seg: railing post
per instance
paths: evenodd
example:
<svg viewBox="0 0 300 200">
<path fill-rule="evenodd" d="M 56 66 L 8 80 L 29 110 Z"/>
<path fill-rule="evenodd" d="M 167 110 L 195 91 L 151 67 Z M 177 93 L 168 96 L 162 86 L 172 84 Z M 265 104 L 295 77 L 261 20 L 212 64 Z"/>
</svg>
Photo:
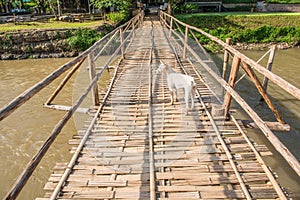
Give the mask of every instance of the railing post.
<svg viewBox="0 0 300 200">
<path fill-rule="evenodd" d="M 224 54 L 223 68 L 223 72 L 222 77 L 225 81 L 226 79 L 227 70 L 228 66 L 229 56 L 230 55 L 228 51 L 225 49 Z M 226 43 L 229 44 L 231 43 L 231 38 L 226 38 Z"/>
<path fill-rule="evenodd" d="M 239 66 L 241 61 L 241 59 L 235 55 L 233 61 L 231 70 L 230 75 L 228 82 L 229 86 L 230 85 L 233 89 L 235 85 L 235 82 L 238 70 L 239 70 Z M 226 119 L 228 119 L 229 111 L 230 106 L 232 97 L 231 98 L 231 94 L 227 91 L 225 95 L 223 107 L 224 107 L 224 114 Z"/>
<path fill-rule="evenodd" d="M 124 37 L 123 30 L 124 29 L 120 28 L 120 41 L 122 46 L 121 49 L 121 53 L 123 60 L 124 58 L 124 45 L 122 45 L 124 41 Z"/>
<path fill-rule="evenodd" d="M 173 18 L 171 16 L 170 25 L 169 37 L 171 37 L 173 24 Z"/>
<path fill-rule="evenodd" d="M 187 26 L 186 25 L 185 32 L 185 39 L 183 53 L 183 59 L 187 58 L 186 57 L 187 44 L 188 40 L 188 32 L 189 30 Z"/>
<path fill-rule="evenodd" d="M 92 50 L 91 54 L 90 52 L 88 56 L 89 64 L 89 72 L 90 80 L 92 81 L 96 75 L 96 71 L 94 59 L 94 53 Z M 91 89 L 92 93 L 92 97 L 94 106 L 98 106 L 100 105 L 99 98 L 98 87 L 97 83 L 95 83 L 92 90 Z"/>
<path fill-rule="evenodd" d="M 268 61 L 267 66 L 266 68 L 270 71 L 272 70 L 272 66 L 274 59 L 276 47 L 274 44 L 272 47 L 271 45 L 270 53 Z M 262 85 L 263 89 L 265 92 L 266 94 L 268 82 L 268 78 L 265 76 L 264 75 L 263 83 Z M 264 99 L 262 95 L 261 100 L 262 102 Z"/>
</svg>

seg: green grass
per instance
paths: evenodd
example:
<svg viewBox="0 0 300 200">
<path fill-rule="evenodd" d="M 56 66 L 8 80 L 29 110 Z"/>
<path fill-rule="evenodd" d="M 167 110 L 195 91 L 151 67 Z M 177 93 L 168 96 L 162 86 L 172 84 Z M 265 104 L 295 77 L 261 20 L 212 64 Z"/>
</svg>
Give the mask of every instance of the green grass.
<svg viewBox="0 0 300 200">
<path fill-rule="evenodd" d="M 176 15 L 176 17 L 183 18 L 188 18 L 196 16 L 299 16 L 300 18 L 300 13 L 293 13 L 292 12 L 282 13 L 284 12 L 280 13 L 276 12 L 272 13 L 268 13 L 260 12 L 261 13 L 253 12 L 221 12 L 219 13 L 216 12 L 212 13 L 202 13 L 184 14 Z"/>
<path fill-rule="evenodd" d="M 12 31 L 22 30 L 37 29 L 50 29 L 69 28 L 91 28 L 99 26 L 103 24 L 103 21 L 101 20 L 99 21 L 94 21 L 79 23 L 81 22 L 63 22 L 59 21 L 39 22 L 20 22 L 19 24 L 15 25 L 12 23 L 10 23 L 0 24 L 0 30 L 1 32 Z"/>
<path fill-rule="evenodd" d="M 287 43 L 291 45 L 296 45 L 300 44 L 300 13 L 202 13 L 200 14 L 195 14 L 177 15 L 176 18 L 186 23 L 199 28 L 215 36 L 224 41 L 228 38 L 231 38 L 233 44 L 240 43 Z M 200 34 L 196 34 L 199 40 L 203 44 L 210 44 L 210 40 Z"/>
</svg>

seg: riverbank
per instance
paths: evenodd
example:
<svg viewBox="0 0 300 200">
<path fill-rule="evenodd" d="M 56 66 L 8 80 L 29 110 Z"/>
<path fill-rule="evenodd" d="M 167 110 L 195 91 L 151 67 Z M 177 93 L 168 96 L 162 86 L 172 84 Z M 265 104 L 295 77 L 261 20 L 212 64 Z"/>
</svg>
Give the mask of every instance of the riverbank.
<svg viewBox="0 0 300 200">
<path fill-rule="evenodd" d="M 42 29 L 32 29 L 12 31 L 8 31 L 0 32 L 0 46 L 3 48 L 0 48 L 0 60 L 16 60 L 25 59 L 48 58 L 54 58 L 73 57 L 78 55 L 82 51 L 90 46 L 106 34 L 115 27 L 114 25 L 101 23 L 101 25 L 95 27 L 87 28 L 64 28 Z"/>
<path fill-rule="evenodd" d="M 272 45 L 276 44 L 279 49 L 284 49 L 300 46 L 300 13 L 262 13 L 240 12 L 230 12 L 226 13 L 201 13 L 178 15 L 176 17 L 185 23 L 197 27 L 218 38 L 226 42 L 226 38 L 231 38 L 231 44 L 239 50 L 259 50 L 268 48 Z M 206 37 L 202 35 L 198 34 L 197 37 L 201 44 L 202 44 L 209 50 L 213 52 L 217 52 L 221 50 Z"/>
<path fill-rule="evenodd" d="M 180 15 L 176 16 L 179 20 L 191 25 L 195 26 L 224 41 L 228 38 L 231 38 L 232 45 L 239 50 L 264 50 L 275 44 L 278 49 L 286 49 L 294 47 L 299 47 L 300 43 L 300 13 L 239 13 L 231 12 L 229 13 L 201 13 Z M 0 32 L 0 58 L 2 60 L 32 59 L 39 58 L 53 58 L 72 57 L 76 56 L 82 51 L 87 48 L 101 37 L 94 33 L 92 34 L 83 34 L 87 31 L 75 31 L 81 28 L 69 28 L 61 29 L 58 28 L 54 29 L 38 29 L 24 30 Z M 201 43 L 210 51 L 214 52 L 223 51 L 211 42 L 205 37 L 198 34 L 197 37 Z M 114 27 L 113 25 L 103 24 L 96 27 L 89 28 L 103 35 Z M 95 38 L 90 38 L 91 35 Z M 84 44 L 88 41 L 88 44 Z"/>
</svg>

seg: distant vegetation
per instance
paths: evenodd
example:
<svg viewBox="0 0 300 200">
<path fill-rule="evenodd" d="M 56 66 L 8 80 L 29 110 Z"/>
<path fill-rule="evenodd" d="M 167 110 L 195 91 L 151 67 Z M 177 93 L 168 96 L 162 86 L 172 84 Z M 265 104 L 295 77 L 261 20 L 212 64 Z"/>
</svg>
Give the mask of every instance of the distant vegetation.
<svg viewBox="0 0 300 200">
<path fill-rule="evenodd" d="M 197 14 L 181 15 L 175 16 L 180 20 L 186 23 L 199 28 L 215 36 L 224 41 L 228 38 L 231 38 L 233 44 L 238 43 L 286 43 L 294 45 L 300 45 L 300 14 L 248 14 L 239 14 L 233 15 L 228 13 L 226 14 L 222 14 Z M 197 36 L 202 44 L 209 44 L 209 39 L 199 34 Z"/>
<path fill-rule="evenodd" d="M 266 3 L 273 3 L 288 4 L 295 4 L 299 3 L 300 5 L 300 0 L 265 0 Z M 256 0 L 222 0 L 222 3 L 256 3 Z"/>
</svg>

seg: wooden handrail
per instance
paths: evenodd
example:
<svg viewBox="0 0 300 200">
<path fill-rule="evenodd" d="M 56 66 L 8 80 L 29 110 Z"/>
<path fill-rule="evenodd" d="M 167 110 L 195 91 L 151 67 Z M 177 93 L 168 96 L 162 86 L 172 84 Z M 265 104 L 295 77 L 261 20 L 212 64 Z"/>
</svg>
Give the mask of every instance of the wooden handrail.
<svg viewBox="0 0 300 200">
<path fill-rule="evenodd" d="M 227 83 L 227 82 L 210 68 L 199 56 L 190 46 L 186 45 L 186 48 L 215 80 L 220 83 L 230 96 L 236 100 L 236 102 L 240 104 L 245 111 L 253 120 L 259 128 L 273 145 L 275 148 L 285 159 L 298 175 L 300 175 L 300 163 L 295 157 L 288 149 L 276 136 L 270 129 L 267 125 L 258 115 L 247 103 L 233 88 L 232 82 Z M 291 89 L 295 88 L 295 97 L 300 99 L 300 90 L 294 86 L 293 86 L 284 80 L 261 66 L 254 61 L 246 57 L 246 56 L 239 52 L 229 45 L 216 38 L 201 30 L 200 33 L 204 32 L 207 37 L 212 38 L 220 44 L 227 50 L 233 54 L 235 58 L 240 60 L 244 64 L 249 65 L 256 69 L 263 68 L 266 73 L 263 73 L 264 75 L 277 84 L 285 84 L 285 86 L 280 86 L 287 91 Z M 188 27 L 193 30 L 200 30 L 194 27 L 188 25 L 165 13 L 161 12 L 164 17 L 160 17 L 164 24 L 167 24 L 166 20 L 166 16 L 173 18 L 173 21 L 180 24 Z M 180 36 L 177 32 L 173 30 L 173 33 L 179 37 L 184 44 L 185 36 Z M 182 51 L 183 53 L 183 47 L 181 47 Z"/>
<path fill-rule="evenodd" d="M 180 21 L 167 13 L 161 12 L 160 13 L 171 18 L 173 18 L 173 21 L 175 21 L 183 26 L 187 27 L 192 30 L 194 30 L 204 35 L 225 48 L 228 51 L 234 55 L 238 56 L 244 63 L 246 63 L 252 67 L 271 81 L 286 91 L 299 100 L 300 100 L 300 89 L 285 80 L 277 75 L 273 73 L 253 60 L 249 58 L 228 44 L 217 38 L 213 36 L 198 28 L 192 26 Z"/>
<path fill-rule="evenodd" d="M 106 35 L 89 48 L 82 53 L 77 57 L 63 65 L 45 78 L 18 96 L 10 102 L 7 105 L 0 109 L 0 122 L 12 113 L 18 108 L 30 99 L 36 94 L 56 79 L 65 72 L 85 58 L 93 51 L 98 47 L 101 42 L 102 44 L 102 42 L 120 29 L 125 27 L 129 24 L 133 23 L 137 23 L 137 18 L 138 20 L 140 16 L 144 16 L 142 11 L 141 13 L 137 15 L 129 21 L 122 25 L 118 27 L 114 30 Z"/>
<path fill-rule="evenodd" d="M 16 199 L 18 195 L 21 191 L 42 159 L 61 131 L 65 125 L 79 107 L 83 101 L 87 96 L 99 79 L 106 68 L 108 68 L 109 64 L 125 44 L 127 42 L 123 42 L 116 50 L 107 61 L 103 68 L 95 75 L 86 89 L 82 95 L 78 99 L 75 103 L 66 113 L 63 117 L 54 128 L 47 139 L 43 144 L 39 150 L 30 161 L 22 172 L 17 179 L 14 184 L 4 198 L 6 200 L 12 200 Z M 133 22 L 136 17 L 140 17 L 144 13 L 140 13 L 140 14 L 125 24 L 116 29 L 97 42 L 91 47 L 80 55 L 60 68 L 36 85 L 31 88 L 27 91 L 18 97 L 10 103 L 9 110 L 6 108 L 1 110 L 3 120 L 6 117 L 16 109 L 23 104 L 39 91 L 58 77 L 65 71 L 73 66 L 77 63 L 79 63 L 87 57 L 91 53 L 96 49 L 100 42 L 104 41 L 108 37 L 116 31 L 118 31 L 129 23 Z M 131 36 L 133 31 L 127 37 Z"/>
</svg>

